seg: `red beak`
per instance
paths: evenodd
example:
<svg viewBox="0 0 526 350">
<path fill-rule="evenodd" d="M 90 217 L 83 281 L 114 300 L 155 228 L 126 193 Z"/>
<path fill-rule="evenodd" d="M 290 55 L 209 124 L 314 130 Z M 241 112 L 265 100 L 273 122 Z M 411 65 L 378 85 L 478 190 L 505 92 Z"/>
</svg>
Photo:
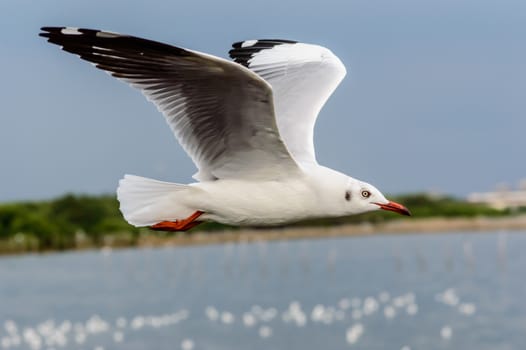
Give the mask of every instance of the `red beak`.
<svg viewBox="0 0 526 350">
<path fill-rule="evenodd" d="M 402 215 L 411 216 L 411 212 L 404 206 L 398 203 L 391 201 L 386 204 L 374 203 L 374 204 L 378 205 L 381 209 L 398 213 Z"/>
</svg>

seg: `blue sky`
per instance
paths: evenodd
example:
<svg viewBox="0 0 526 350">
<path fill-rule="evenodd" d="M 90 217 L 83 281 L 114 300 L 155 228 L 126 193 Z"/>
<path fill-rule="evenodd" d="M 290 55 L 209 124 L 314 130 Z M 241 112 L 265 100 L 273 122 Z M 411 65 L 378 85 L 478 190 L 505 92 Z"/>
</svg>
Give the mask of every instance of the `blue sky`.
<svg viewBox="0 0 526 350">
<path fill-rule="evenodd" d="M 491 189 L 499 182 L 516 183 L 526 175 L 526 2 L 522 0 L 425 0 L 277 1 L 100 1 L 45 1 L 5 0 L 0 3 L 0 65 L 2 72 L 0 115 L 0 201 L 51 198 L 67 192 L 90 193 L 112 193 L 123 174 L 130 173 L 169 181 L 189 182 L 196 169 L 173 137 L 162 116 L 140 93 L 77 58 L 58 49 L 37 36 L 41 26 L 72 26 L 111 30 L 161 41 L 225 57 L 232 42 L 256 38 L 282 38 L 320 44 L 331 49 L 348 67 L 348 75 L 322 111 L 316 127 L 315 142 L 319 162 L 374 184 L 385 193 L 399 193 L 431 190 L 461 196 L 474 191 Z"/>
</svg>

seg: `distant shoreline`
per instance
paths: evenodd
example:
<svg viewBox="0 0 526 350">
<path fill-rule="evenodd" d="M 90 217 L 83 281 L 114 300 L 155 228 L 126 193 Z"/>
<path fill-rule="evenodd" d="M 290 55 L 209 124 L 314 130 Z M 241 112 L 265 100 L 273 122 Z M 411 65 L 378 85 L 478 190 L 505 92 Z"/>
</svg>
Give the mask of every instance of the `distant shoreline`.
<svg viewBox="0 0 526 350">
<path fill-rule="evenodd" d="M 507 231 L 526 232 L 526 215 L 504 217 L 446 218 L 441 218 L 402 219 L 376 223 L 347 224 L 331 226 L 294 226 L 262 229 L 246 228 L 211 231 L 201 231 L 165 236 L 147 233 L 142 234 L 134 241 L 123 240 L 117 235 L 108 235 L 101 246 L 90 244 L 83 244 L 70 249 L 51 249 L 43 250 L 27 249 L 15 246 L 9 249 L 0 250 L 0 256 L 6 256 L 32 254 L 50 254 L 62 252 L 77 252 L 82 251 L 144 248 L 213 245 L 235 243 L 242 243 L 307 239 L 319 239 L 339 237 L 355 237 L 379 235 L 421 234 L 434 233 L 463 232 Z"/>
<path fill-rule="evenodd" d="M 381 234 L 426 233 L 440 233 L 464 231 L 526 231 L 526 215 L 491 218 L 487 217 L 465 218 L 444 218 L 404 219 L 375 224 L 368 223 L 356 224 L 348 224 L 337 226 L 287 227 L 263 229 L 245 229 L 205 232 L 197 232 L 189 234 L 166 237 L 153 236 L 143 236 L 138 239 L 137 247 L 187 246 L 192 245 L 221 244 L 235 242 L 249 242 L 302 239 L 337 237 L 366 236 Z"/>
</svg>

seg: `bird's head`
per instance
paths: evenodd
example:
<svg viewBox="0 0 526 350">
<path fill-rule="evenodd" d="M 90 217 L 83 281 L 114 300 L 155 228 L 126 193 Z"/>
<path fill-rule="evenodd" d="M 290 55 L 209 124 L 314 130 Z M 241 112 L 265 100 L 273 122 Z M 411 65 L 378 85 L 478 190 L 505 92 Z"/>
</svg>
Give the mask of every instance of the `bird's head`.
<svg viewBox="0 0 526 350">
<path fill-rule="evenodd" d="M 343 204 L 347 207 L 351 214 L 367 212 L 381 209 L 383 210 L 392 211 L 404 215 L 410 216 L 411 214 L 409 210 L 404 206 L 398 203 L 389 200 L 376 188 L 368 183 L 351 178 L 349 178 L 345 191 L 342 195 L 342 199 L 347 203 Z"/>
</svg>

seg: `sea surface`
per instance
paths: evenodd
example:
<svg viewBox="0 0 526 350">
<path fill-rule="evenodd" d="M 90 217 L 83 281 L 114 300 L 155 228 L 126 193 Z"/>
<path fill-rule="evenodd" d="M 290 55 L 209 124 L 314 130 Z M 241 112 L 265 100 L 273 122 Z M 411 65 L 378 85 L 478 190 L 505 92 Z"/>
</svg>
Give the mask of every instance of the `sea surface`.
<svg viewBox="0 0 526 350">
<path fill-rule="evenodd" d="M 93 251 L 7 257 L 0 258 L 0 349 L 128 349 L 176 349 L 189 350 L 208 349 L 387 349 L 402 350 L 459 349 L 526 349 L 526 232 L 505 232 L 479 233 L 465 232 L 441 234 L 380 235 L 361 237 L 227 244 L 205 246 Z"/>
</svg>

